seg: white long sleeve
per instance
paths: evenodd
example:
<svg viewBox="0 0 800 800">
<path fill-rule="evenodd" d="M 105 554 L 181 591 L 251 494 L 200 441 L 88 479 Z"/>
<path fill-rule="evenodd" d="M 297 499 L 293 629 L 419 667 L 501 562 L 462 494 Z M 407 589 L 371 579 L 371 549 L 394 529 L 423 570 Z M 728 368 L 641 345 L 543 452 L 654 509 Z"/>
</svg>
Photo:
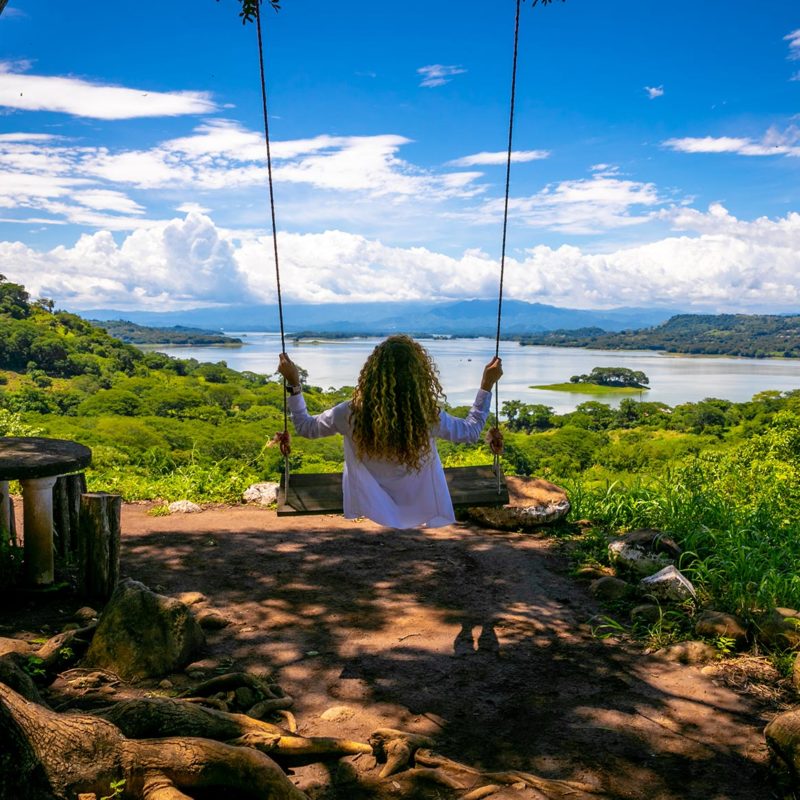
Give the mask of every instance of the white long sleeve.
<svg viewBox="0 0 800 800">
<path fill-rule="evenodd" d="M 444 411 L 440 412 L 439 424 L 434 429 L 433 433 L 435 437 L 454 442 L 463 443 L 474 443 L 478 441 L 489 414 L 492 394 L 487 391 L 480 389 L 472 406 L 466 418 L 455 417 Z"/>
</svg>

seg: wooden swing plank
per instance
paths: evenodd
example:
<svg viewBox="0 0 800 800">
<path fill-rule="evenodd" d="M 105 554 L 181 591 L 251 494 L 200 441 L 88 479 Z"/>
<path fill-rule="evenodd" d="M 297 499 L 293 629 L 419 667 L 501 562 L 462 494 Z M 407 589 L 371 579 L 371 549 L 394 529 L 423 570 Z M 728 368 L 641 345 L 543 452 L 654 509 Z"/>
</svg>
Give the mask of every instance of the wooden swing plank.
<svg viewBox="0 0 800 800">
<path fill-rule="evenodd" d="M 288 496 L 281 481 L 277 504 L 277 516 L 341 514 L 343 510 L 342 477 L 340 473 L 306 474 L 299 473 L 290 476 Z M 508 489 L 501 471 L 501 491 L 498 495 L 497 479 L 492 466 L 445 468 L 445 475 L 453 504 L 455 508 L 474 506 L 499 506 L 509 503 Z"/>
</svg>

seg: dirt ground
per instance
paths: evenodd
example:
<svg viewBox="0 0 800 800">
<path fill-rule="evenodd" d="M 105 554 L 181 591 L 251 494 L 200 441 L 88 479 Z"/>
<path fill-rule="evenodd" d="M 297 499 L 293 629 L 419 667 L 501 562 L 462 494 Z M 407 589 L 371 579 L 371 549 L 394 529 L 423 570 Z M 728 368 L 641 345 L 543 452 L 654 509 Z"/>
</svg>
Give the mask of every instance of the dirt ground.
<svg viewBox="0 0 800 800">
<path fill-rule="evenodd" d="M 443 754 L 486 770 L 519 769 L 545 776 L 588 782 L 608 797 L 648 800 L 750 800 L 777 797 L 768 779 L 762 729 L 772 714 L 753 699 L 733 693 L 696 667 L 677 666 L 591 635 L 591 619 L 601 611 L 584 586 L 569 575 L 569 566 L 555 541 L 536 536 L 489 531 L 463 523 L 435 530 L 396 531 L 335 516 L 280 518 L 272 511 L 251 507 L 228 507 L 166 517 L 148 516 L 148 505 L 124 505 L 122 573 L 169 595 L 198 590 L 208 599 L 202 606 L 219 610 L 232 624 L 211 634 L 200 665 L 210 671 L 225 667 L 275 672 L 283 688 L 297 700 L 294 709 L 302 734 L 344 736 L 363 741 L 379 726 L 429 733 Z M 372 757 L 360 756 L 332 769 L 314 766 L 296 770 L 294 780 L 313 797 L 346 800 L 374 797 L 363 784 L 375 771 Z M 60 598 L 45 612 L 40 605 L 0 609 L 0 634 L 43 623 L 46 612 L 55 627 L 72 616 L 78 602 Z M 493 798 L 534 798 L 533 790 L 510 790 Z M 434 788 L 418 797 L 440 797 Z"/>
</svg>

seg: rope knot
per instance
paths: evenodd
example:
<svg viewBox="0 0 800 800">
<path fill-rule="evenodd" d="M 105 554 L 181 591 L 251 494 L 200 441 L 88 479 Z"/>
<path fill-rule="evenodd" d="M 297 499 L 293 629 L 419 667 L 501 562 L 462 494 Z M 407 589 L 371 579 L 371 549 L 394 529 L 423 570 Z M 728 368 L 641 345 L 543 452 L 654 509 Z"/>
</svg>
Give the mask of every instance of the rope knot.
<svg viewBox="0 0 800 800">
<path fill-rule="evenodd" d="M 274 438 L 267 443 L 268 447 L 278 446 L 282 455 L 286 458 L 290 455 L 291 451 L 290 435 L 288 431 L 284 431 L 275 433 Z"/>
<path fill-rule="evenodd" d="M 496 455 L 502 454 L 504 449 L 504 440 L 501 431 L 496 427 L 492 427 L 487 432 L 485 436 L 485 440 L 491 451 Z"/>
</svg>

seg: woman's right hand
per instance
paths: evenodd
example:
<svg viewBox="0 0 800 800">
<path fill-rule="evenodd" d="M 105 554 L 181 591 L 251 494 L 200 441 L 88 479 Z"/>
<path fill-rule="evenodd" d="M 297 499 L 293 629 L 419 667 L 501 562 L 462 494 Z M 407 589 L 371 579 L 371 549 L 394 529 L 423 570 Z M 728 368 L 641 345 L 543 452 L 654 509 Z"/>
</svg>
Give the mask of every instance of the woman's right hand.
<svg viewBox="0 0 800 800">
<path fill-rule="evenodd" d="M 481 389 L 487 391 L 491 391 L 496 383 L 503 374 L 502 365 L 502 361 L 499 357 L 495 357 L 485 366 L 481 383 Z"/>
<path fill-rule="evenodd" d="M 287 384 L 291 386 L 298 386 L 301 382 L 300 375 L 298 367 L 294 364 L 285 352 L 279 355 L 279 364 L 277 370 L 284 378 Z"/>
</svg>

